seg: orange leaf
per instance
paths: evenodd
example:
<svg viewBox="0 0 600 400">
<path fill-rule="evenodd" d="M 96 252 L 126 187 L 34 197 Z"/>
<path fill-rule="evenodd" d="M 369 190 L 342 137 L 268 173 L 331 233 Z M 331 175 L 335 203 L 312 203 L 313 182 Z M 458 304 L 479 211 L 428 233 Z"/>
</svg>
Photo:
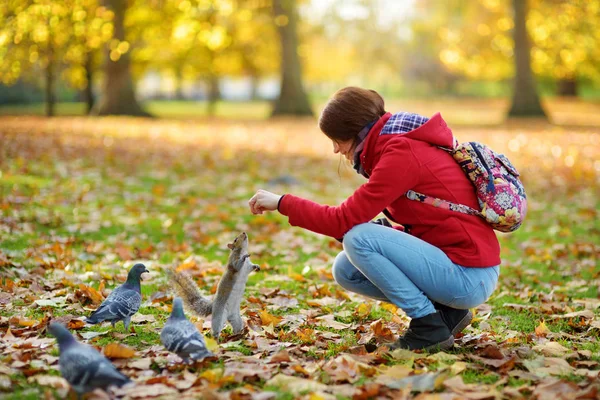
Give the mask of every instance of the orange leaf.
<svg viewBox="0 0 600 400">
<path fill-rule="evenodd" d="M 288 276 L 294 280 L 299 282 L 303 282 L 307 280 L 302 275 L 298 273 L 293 272 Z"/>
<path fill-rule="evenodd" d="M 314 330 L 312 329 L 300 329 L 296 331 L 296 332 L 297 337 L 303 342 L 301 343 L 309 344 L 314 342 Z"/>
<path fill-rule="evenodd" d="M 20 317 L 16 316 L 9 319 L 10 323 L 26 327 L 31 327 L 37 324 L 38 322 L 34 320 L 30 320 Z"/>
<path fill-rule="evenodd" d="M 175 270 L 176 272 L 180 272 L 186 270 L 194 268 L 196 266 L 196 262 L 192 260 L 190 261 L 186 261 L 180 264 Z"/>
<path fill-rule="evenodd" d="M 127 359 L 131 358 L 135 356 L 135 351 L 129 347 L 116 343 L 109 343 L 104 349 L 104 355 L 109 358 L 116 359 L 118 358 L 123 359 Z"/>
<path fill-rule="evenodd" d="M 81 329 L 85 326 L 85 322 L 81 320 L 79 320 L 73 319 L 68 322 L 67 327 L 71 330 L 76 330 Z"/>
<path fill-rule="evenodd" d="M 104 298 L 101 293 L 100 293 L 95 289 L 92 287 L 83 284 L 79 284 L 79 289 L 82 295 L 90 299 L 93 304 L 97 304 L 101 303 L 104 299 Z"/>
<path fill-rule="evenodd" d="M 388 327 L 384 325 L 383 321 L 380 319 L 370 324 L 370 326 L 375 336 L 378 341 L 389 342 L 394 341 L 394 335 Z"/>
</svg>

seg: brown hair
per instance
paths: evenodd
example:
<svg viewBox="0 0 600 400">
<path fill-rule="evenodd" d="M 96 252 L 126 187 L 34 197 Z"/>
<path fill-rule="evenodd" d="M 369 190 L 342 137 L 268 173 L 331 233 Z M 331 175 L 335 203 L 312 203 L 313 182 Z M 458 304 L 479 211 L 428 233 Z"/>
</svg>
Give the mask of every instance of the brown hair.
<svg viewBox="0 0 600 400">
<path fill-rule="evenodd" d="M 384 106 L 384 100 L 376 91 L 372 90 L 355 87 L 346 87 L 337 91 L 331 98 L 325 106 L 319 119 L 319 126 L 322 132 L 331 139 L 338 142 L 342 142 L 351 140 L 356 142 L 360 131 L 368 124 L 376 120 L 386 113 Z"/>
</svg>

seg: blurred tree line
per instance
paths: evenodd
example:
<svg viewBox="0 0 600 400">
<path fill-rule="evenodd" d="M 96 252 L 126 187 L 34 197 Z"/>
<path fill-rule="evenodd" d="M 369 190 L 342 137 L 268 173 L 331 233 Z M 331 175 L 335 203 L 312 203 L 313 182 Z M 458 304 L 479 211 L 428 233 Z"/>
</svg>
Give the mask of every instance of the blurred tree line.
<svg viewBox="0 0 600 400">
<path fill-rule="evenodd" d="M 0 83 L 4 86 L 30 84 L 44 87 L 47 115 L 53 115 L 57 86 L 67 86 L 79 91 L 90 113 L 99 115 L 114 114 L 147 115 L 136 99 L 135 82 L 153 70 L 176 81 L 176 98 L 183 98 L 183 82 L 204 82 L 209 114 L 220 97 L 219 82 L 225 77 L 245 77 L 251 80 L 254 95 L 261 79 L 278 76 L 280 80 L 280 93 L 273 106 L 273 114 L 310 115 L 312 111 L 306 92 L 330 94 L 340 87 L 352 84 L 375 88 L 385 95 L 427 93 L 431 95 L 469 93 L 464 88 L 478 88 L 475 93 L 482 94 L 482 87 L 502 88 L 495 92 L 506 95 L 512 92 L 511 115 L 543 115 L 538 94 L 538 87 L 553 87 L 557 95 L 577 95 L 581 88 L 596 85 L 600 80 L 600 0 L 418 0 L 413 7 L 402 7 L 395 0 L 327 0 L 317 16 L 310 0 L 3 0 L 0 4 Z"/>
</svg>

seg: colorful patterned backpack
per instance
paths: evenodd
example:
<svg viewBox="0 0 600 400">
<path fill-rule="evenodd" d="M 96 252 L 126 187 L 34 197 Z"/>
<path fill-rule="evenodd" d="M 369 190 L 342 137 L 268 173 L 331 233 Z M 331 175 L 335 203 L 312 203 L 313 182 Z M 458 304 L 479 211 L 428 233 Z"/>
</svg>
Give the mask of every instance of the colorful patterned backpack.
<svg viewBox="0 0 600 400">
<path fill-rule="evenodd" d="M 440 148 L 450 153 L 466 174 L 475 187 L 477 197 L 481 210 L 475 210 L 465 205 L 453 203 L 409 190 L 406 194 L 407 198 L 435 206 L 471 215 L 476 215 L 485 219 L 494 229 L 504 232 L 510 232 L 516 230 L 524 220 L 527 209 L 527 202 L 524 188 L 516 169 L 504 155 L 495 152 L 486 146 L 476 142 L 468 142 L 460 144 L 455 140 L 454 149 Z"/>
</svg>

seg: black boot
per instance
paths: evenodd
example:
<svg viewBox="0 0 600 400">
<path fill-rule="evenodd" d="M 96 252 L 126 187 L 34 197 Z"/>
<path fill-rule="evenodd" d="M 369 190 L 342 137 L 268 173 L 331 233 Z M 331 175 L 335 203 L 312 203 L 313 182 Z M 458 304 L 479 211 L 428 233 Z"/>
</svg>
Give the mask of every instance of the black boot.
<svg viewBox="0 0 600 400">
<path fill-rule="evenodd" d="M 393 349 L 401 348 L 411 350 L 445 350 L 451 348 L 454 343 L 454 338 L 442 318 L 441 313 L 435 312 L 420 318 L 415 318 L 411 320 L 408 328 L 404 335 L 399 338 L 396 342 L 389 347 Z"/>
<path fill-rule="evenodd" d="M 434 308 L 441 314 L 442 318 L 451 332 L 454 336 L 461 332 L 470 324 L 473 318 L 473 313 L 469 310 L 464 310 L 452 308 L 442 304 L 433 301 Z"/>
</svg>

